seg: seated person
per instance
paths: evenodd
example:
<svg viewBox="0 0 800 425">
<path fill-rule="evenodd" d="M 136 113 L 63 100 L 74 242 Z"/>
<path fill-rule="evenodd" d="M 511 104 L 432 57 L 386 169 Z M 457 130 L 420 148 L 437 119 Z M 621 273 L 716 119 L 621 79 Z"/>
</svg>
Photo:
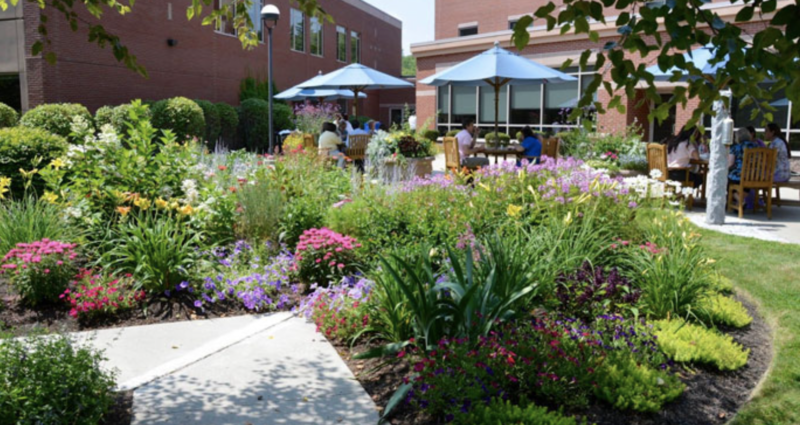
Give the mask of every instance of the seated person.
<svg viewBox="0 0 800 425">
<path fill-rule="evenodd" d="M 470 168 L 480 167 L 489 165 L 489 158 L 474 157 L 470 157 L 471 155 L 482 152 L 483 148 L 476 148 L 475 146 L 476 138 L 475 140 L 476 129 L 472 120 L 468 119 L 463 122 L 461 131 L 456 136 L 460 157 L 461 165 Z"/>
<path fill-rule="evenodd" d="M 342 119 L 336 123 L 337 127 L 337 132 L 340 137 L 344 142 L 345 146 L 349 146 L 349 133 L 347 129 L 349 124 L 348 122 Z"/>
<path fill-rule="evenodd" d="M 734 133 L 735 144 L 731 145 L 728 157 L 729 173 L 728 177 L 731 184 L 739 184 L 741 181 L 741 174 L 743 166 L 744 152 L 746 149 L 757 148 L 758 146 L 755 142 L 751 140 L 750 132 L 745 128 L 741 128 Z M 750 190 L 746 190 L 747 194 L 745 201 L 745 209 L 752 209 L 755 203 L 755 191 Z M 737 202 L 741 201 L 738 194 L 736 194 Z"/>
<path fill-rule="evenodd" d="M 338 158 L 338 166 L 344 168 L 344 154 L 341 149 L 343 144 L 337 133 L 337 129 L 335 124 L 326 121 L 323 125 L 319 141 L 319 153 L 322 155 L 329 155 Z"/>
<path fill-rule="evenodd" d="M 370 133 L 360 126 L 358 121 L 354 119 L 351 121 L 351 125 L 354 130 L 348 132 L 349 135 L 370 135 Z M 366 128 L 366 123 L 365 126 Z"/>
<path fill-rule="evenodd" d="M 521 130 L 523 140 L 520 141 L 520 145 L 516 147 L 516 150 L 526 157 L 536 157 L 534 158 L 527 158 L 528 162 L 531 163 L 538 164 L 542 153 L 542 143 L 529 126 L 527 126 Z M 522 160 L 517 160 L 517 166 L 522 166 Z"/>
<path fill-rule="evenodd" d="M 694 187 L 699 187 L 702 183 L 702 176 L 693 172 L 691 160 L 699 160 L 699 154 L 695 143 L 699 141 L 700 136 L 698 132 L 684 128 L 677 136 L 671 138 L 667 143 L 667 164 L 669 171 L 669 179 L 674 181 L 683 182 L 687 179 L 686 168 L 691 170 L 688 176 Z"/>
<path fill-rule="evenodd" d="M 787 142 L 783 139 L 780 126 L 775 123 L 771 123 L 767 125 L 765 132 L 765 137 L 770 143 L 769 147 L 777 151 L 775 173 L 774 178 L 774 182 L 787 182 L 791 177 L 791 150 L 790 150 Z"/>
<path fill-rule="evenodd" d="M 755 129 L 754 126 L 748 126 L 746 127 L 751 136 L 750 140 L 754 142 L 757 146 L 761 148 L 766 147 L 766 144 L 762 140 L 757 138 L 757 134 Z"/>
</svg>

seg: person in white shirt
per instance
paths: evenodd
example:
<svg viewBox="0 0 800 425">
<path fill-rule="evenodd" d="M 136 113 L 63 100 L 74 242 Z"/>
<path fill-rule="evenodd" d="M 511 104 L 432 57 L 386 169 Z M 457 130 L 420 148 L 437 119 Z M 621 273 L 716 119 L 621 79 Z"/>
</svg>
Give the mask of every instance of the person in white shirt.
<svg viewBox="0 0 800 425">
<path fill-rule="evenodd" d="M 338 135 L 336 126 L 332 123 L 326 122 L 323 126 L 319 141 L 319 153 L 322 155 L 329 155 L 338 158 L 338 166 L 343 169 L 345 159 L 344 154 L 340 149 L 342 142 Z"/>
<path fill-rule="evenodd" d="M 456 136 L 460 155 L 461 165 L 468 167 L 480 167 L 489 165 L 489 159 L 484 157 L 469 157 L 472 155 L 478 153 L 483 152 L 483 148 L 475 148 L 475 137 L 476 129 L 472 120 L 465 120 L 462 125 L 462 129 Z"/>
</svg>

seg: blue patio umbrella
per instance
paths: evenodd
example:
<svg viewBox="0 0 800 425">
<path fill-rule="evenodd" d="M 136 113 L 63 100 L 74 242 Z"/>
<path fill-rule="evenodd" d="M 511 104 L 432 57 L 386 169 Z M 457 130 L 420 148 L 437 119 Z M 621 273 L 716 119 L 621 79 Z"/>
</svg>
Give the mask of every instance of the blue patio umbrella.
<svg viewBox="0 0 800 425">
<path fill-rule="evenodd" d="M 789 105 L 789 101 L 787 98 L 783 98 L 770 103 L 771 106 L 778 107 L 788 107 Z"/>
<path fill-rule="evenodd" d="M 687 63 L 691 63 L 705 75 L 715 75 L 718 69 L 725 66 L 727 62 L 727 57 L 722 61 L 713 65 L 709 62 L 715 57 L 713 45 L 707 45 L 683 54 L 684 59 Z M 646 71 L 652 74 L 657 81 L 667 81 L 671 79 L 675 72 L 683 72 L 685 71 L 675 66 L 663 72 L 657 64 L 647 68 Z"/>
<path fill-rule="evenodd" d="M 373 69 L 361 64 L 352 64 L 333 72 L 313 79 L 297 86 L 304 89 L 343 90 L 351 90 L 355 96 L 360 96 L 364 90 L 385 89 L 414 88 L 414 85 L 404 80 L 389 75 Z M 358 117 L 358 102 L 355 102 L 355 113 Z"/>
<path fill-rule="evenodd" d="M 575 77 L 535 62 L 504 49 L 503 50 L 496 41 L 494 47 L 470 59 L 421 81 L 424 84 L 438 87 L 447 85 L 462 86 L 493 87 L 495 94 L 495 133 L 497 136 L 499 129 L 499 93 L 501 88 L 507 84 L 516 85 L 528 85 L 547 84 L 577 81 Z"/>
<path fill-rule="evenodd" d="M 310 98 L 330 101 L 342 99 L 355 99 L 355 94 L 350 90 L 333 90 L 329 89 L 325 90 L 319 89 L 306 89 L 302 88 L 298 85 L 286 90 L 275 96 L 274 98 L 289 101 L 303 101 Z M 321 73 L 305 83 L 312 82 L 322 77 L 322 73 Z M 368 97 L 363 93 L 359 93 L 359 100 Z"/>
</svg>

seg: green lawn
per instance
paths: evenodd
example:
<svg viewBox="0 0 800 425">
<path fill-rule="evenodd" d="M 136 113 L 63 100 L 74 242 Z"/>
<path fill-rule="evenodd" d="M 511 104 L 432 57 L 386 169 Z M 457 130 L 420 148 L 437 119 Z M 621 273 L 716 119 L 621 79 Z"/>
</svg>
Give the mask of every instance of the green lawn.
<svg viewBox="0 0 800 425">
<path fill-rule="evenodd" d="M 752 297 L 769 324 L 773 327 L 775 356 L 769 377 L 753 399 L 737 417 L 735 424 L 800 424 L 800 246 L 761 241 L 753 239 L 736 237 L 709 231 L 702 231 L 704 237 L 703 242 L 712 258 L 717 260 L 720 271 L 734 282 L 738 290 Z"/>
</svg>

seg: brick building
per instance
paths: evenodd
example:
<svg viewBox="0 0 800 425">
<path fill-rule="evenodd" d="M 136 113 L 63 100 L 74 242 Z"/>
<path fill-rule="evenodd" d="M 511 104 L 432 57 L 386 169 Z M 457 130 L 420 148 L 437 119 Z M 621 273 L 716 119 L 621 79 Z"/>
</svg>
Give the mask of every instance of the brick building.
<svg viewBox="0 0 800 425">
<path fill-rule="evenodd" d="M 43 103 L 64 102 L 82 103 L 93 111 L 101 106 L 121 104 L 137 98 L 157 100 L 174 96 L 183 96 L 237 105 L 240 83 L 247 76 L 267 78 L 267 46 L 263 43 L 253 50 L 244 50 L 234 31 L 226 24 L 218 28 L 201 25 L 201 17 L 188 22 L 185 12 L 190 0 L 154 0 L 136 3 L 131 14 L 122 17 L 108 10 L 100 21 L 108 31 L 118 35 L 149 73 L 148 79 L 139 76 L 116 61 L 109 50 L 88 42 L 85 27 L 74 33 L 59 15 L 49 12 L 48 29 L 52 44 L 49 48 L 59 56 L 56 65 L 47 64 L 41 56 L 31 56 L 31 47 L 39 38 L 40 12 L 36 4 L 20 0 L 18 6 L 0 14 L 0 101 L 15 103 L 17 108 L 25 110 Z M 281 18 L 273 32 L 275 82 L 279 90 L 287 89 L 314 76 L 320 71 L 327 73 L 353 62 L 359 62 L 391 75 L 400 76 L 402 55 L 402 22 L 361 0 L 321 0 L 321 6 L 333 16 L 335 22 L 321 22 L 302 14 L 290 0 L 273 0 L 281 11 Z M 387 122 L 408 103 L 413 107 L 414 89 L 371 91 L 361 105 L 363 113 Z M 250 17 L 260 32 L 261 1 L 255 0 Z"/>
<path fill-rule="evenodd" d="M 549 0 L 509 0 L 490 2 L 455 0 L 436 0 L 436 40 L 412 45 L 411 50 L 417 60 L 418 82 L 489 49 L 498 41 L 502 47 L 517 52 L 511 43 L 512 28 L 521 16 L 530 15 Z M 501 91 L 499 114 L 501 123 L 501 130 L 513 135 L 525 125 L 531 125 L 536 131 L 556 132 L 575 126 L 565 119 L 595 74 L 600 72 L 610 81 L 610 69 L 594 69 L 594 60 L 590 59 L 588 69 L 580 69 L 576 66 L 564 71 L 577 77 L 579 81 L 552 85 L 507 87 Z M 420 123 L 434 116 L 436 125 L 441 132 L 458 128 L 463 118 L 475 119 L 478 125 L 486 129 L 494 127 L 494 93 L 492 88 L 452 87 L 436 88 L 417 83 L 417 114 Z M 518 54 L 557 69 L 569 58 L 577 65 L 581 54 L 586 49 L 600 50 L 606 42 L 617 40 L 619 36 L 614 24 L 616 12 L 608 11 L 607 16 L 608 25 L 597 22 L 590 25 L 601 35 L 598 43 L 592 43 L 585 35 L 561 34 L 557 31 L 547 32 L 545 24 L 535 21 L 529 30 L 531 36 L 530 44 Z M 619 132 L 636 121 L 643 127 L 645 140 L 660 140 L 673 133 L 688 121 L 698 101 L 690 101 L 685 109 L 679 107 L 673 110 L 669 119 L 660 125 L 647 120 L 651 105 L 636 107 L 641 98 L 629 99 L 621 91 L 627 107 L 626 114 L 610 111 L 597 117 L 599 131 L 605 133 Z M 778 107 L 775 120 L 796 139 L 800 139 L 800 122 L 790 124 L 790 105 Z M 732 21 L 742 5 L 723 2 L 706 6 L 715 8 L 722 18 Z M 737 125 L 750 125 L 750 107 L 739 108 L 734 98 L 733 114 Z M 763 20 L 768 21 L 772 15 L 754 16 L 754 21 L 744 25 L 751 33 L 763 27 Z M 670 96 L 675 85 L 668 83 L 658 83 L 658 89 L 662 96 Z M 635 57 L 634 61 L 645 62 L 648 66 L 656 64 L 657 52 L 645 58 Z M 605 105 L 611 99 L 602 87 L 596 95 Z M 760 119 L 754 125 L 759 128 Z"/>
</svg>

